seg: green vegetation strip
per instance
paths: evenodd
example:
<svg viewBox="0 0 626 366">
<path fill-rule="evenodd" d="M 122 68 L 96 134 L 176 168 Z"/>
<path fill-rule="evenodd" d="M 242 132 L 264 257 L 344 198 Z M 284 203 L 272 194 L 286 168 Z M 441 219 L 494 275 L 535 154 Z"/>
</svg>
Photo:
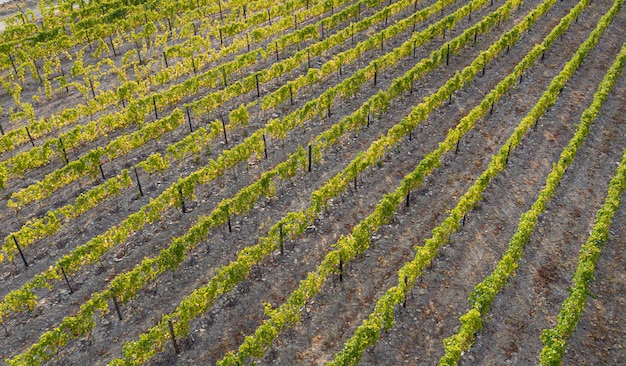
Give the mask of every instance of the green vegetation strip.
<svg viewBox="0 0 626 366">
<path fill-rule="evenodd" d="M 438 250 L 459 227 L 459 222 L 479 200 L 493 178 L 505 170 L 508 156 L 521 141 L 527 131 L 549 107 L 555 103 L 561 89 L 572 75 L 588 53 L 597 43 L 598 39 L 615 15 L 619 6 L 623 0 L 619 0 L 603 18 L 587 40 L 581 45 L 573 57 L 555 78 L 528 115 L 524 117 L 505 144 L 492 159 L 487 169 L 475 182 L 460 199 L 457 205 L 440 225 L 432 231 L 432 237 L 426 240 L 424 246 L 417 246 L 415 258 L 410 262 L 406 263 L 399 271 L 398 285 L 391 288 L 376 302 L 375 309 L 370 315 L 359 327 L 330 364 L 335 365 L 357 364 L 364 350 L 378 341 L 382 329 L 390 329 L 393 325 L 395 317 L 394 310 L 396 305 L 405 300 L 408 291 L 414 284 L 417 277 L 422 274 L 427 265 L 436 257 Z M 583 3 L 589 3 L 585 0 L 577 5 L 584 9 Z M 569 13 L 567 24 L 574 20 Z"/>
<path fill-rule="evenodd" d="M 40 340 L 25 353 L 9 361 L 18 364 L 27 360 L 44 360 L 49 358 L 51 353 L 69 341 L 66 330 L 75 337 L 84 334 L 94 327 L 93 315 L 97 309 L 103 314 L 108 312 L 107 299 L 114 295 L 122 302 L 134 297 L 144 284 L 166 270 L 173 270 L 185 259 L 185 252 L 189 251 L 207 235 L 210 228 L 224 224 L 230 209 L 230 214 L 242 214 L 248 211 L 261 195 L 270 196 L 274 194 L 271 179 L 278 174 L 284 180 L 296 174 L 298 167 L 306 163 L 306 152 L 301 147 L 288 160 L 262 176 L 256 183 L 240 191 L 235 198 L 222 201 L 210 216 L 202 218 L 184 237 L 175 239 L 171 246 L 163 251 L 155 258 L 147 258 L 133 270 L 115 278 L 107 290 L 93 295 L 91 299 L 82 305 L 78 315 L 65 318 L 61 325 L 43 335 Z M 318 136 L 314 155 L 319 156 L 320 149 L 335 143 L 348 131 L 365 123 L 367 113 L 371 110 L 386 109 L 390 100 L 410 89 L 410 83 L 418 76 L 433 69 L 443 60 L 442 53 L 446 46 L 432 53 L 433 60 L 423 60 L 401 78 L 394 81 L 388 93 L 380 92 L 370 99 L 372 106 L 367 103 L 351 116 L 345 118 L 326 132 Z M 225 268 L 223 277 L 216 279 L 215 283 L 228 288 L 240 281 L 247 272 L 243 273 L 242 264 L 252 265 L 248 254 L 243 254 L 245 261 Z M 438 94 L 438 98 L 430 98 L 428 106 L 431 110 L 442 103 L 452 91 L 463 86 L 458 74 Z M 142 345 L 129 348 L 135 360 L 150 357 L 154 347 L 162 343 L 147 339 L 142 339 Z M 332 186 L 311 196 L 318 214 L 327 199 L 339 192 L 335 190 L 337 180 L 332 180 Z M 483 24 L 495 25 L 496 21 L 507 17 L 512 7 L 509 2 L 488 17 L 486 21 L 475 26 L 483 32 L 487 30 Z M 360 168 L 366 169 L 365 163 L 373 164 L 384 151 L 386 144 L 381 143 L 368 155 L 360 155 Z M 399 58 L 408 56 L 411 52 L 411 40 L 388 55 L 394 56 L 388 60 L 387 66 L 397 62 Z M 471 29 L 453 40 L 456 49 L 471 40 L 475 30 Z M 397 133 L 382 141 L 388 143 L 397 143 L 403 135 Z M 190 317 L 198 311 L 199 306 L 193 306 L 194 312 L 185 311 L 185 316 Z M 510 40 L 506 39 L 500 42 L 499 51 L 503 50 Z M 402 125 L 395 129 L 408 133 L 410 126 Z M 132 220 L 127 220 L 131 225 L 136 222 L 142 224 L 140 216 Z M 457 11 L 461 14 L 470 10 L 467 6 Z M 349 168 L 350 173 L 358 174 L 357 169 Z M 33 301 L 29 296 L 23 295 L 28 303 Z M 22 294 L 18 293 L 11 299 L 15 301 Z M 177 322 L 185 327 L 188 321 Z M 424 117 L 427 113 L 422 110 L 420 116 Z M 495 56 L 497 52 L 490 55 L 489 60 Z M 307 226 L 301 226 L 300 233 Z M 24 289 L 27 293 L 33 289 Z M 350 83 L 350 78 L 343 82 Z M 184 329 L 179 326 L 177 330 Z"/>
<path fill-rule="evenodd" d="M 567 341 L 574 331 L 580 318 L 584 312 L 587 295 L 591 295 L 589 285 L 594 279 L 596 263 L 605 244 L 608 240 L 612 220 L 621 203 L 621 196 L 626 187 L 626 150 L 624 149 L 621 161 L 614 176 L 610 181 L 607 195 L 604 203 L 601 208 L 597 211 L 594 226 L 588 239 L 581 249 L 576 270 L 572 278 L 572 285 L 569 289 L 570 294 L 564 302 L 556 319 L 557 323 L 552 329 L 545 329 L 541 337 L 543 345 L 539 360 L 539 365 L 560 365 L 567 345 Z M 584 112 L 581 121 L 581 125 L 588 126 L 596 117 L 626 62 L 626 44 L 625 42 L 617 59 L 598 88 L 591 107 Z"/>
<path fill-rule="evenodd" d="M 488 313 L 495 298 L 518 268 L 525 247 L 537 225 L 538 218 L 547 208 L 548 204 L 555 193 L 565 172 L 573 161 L 578 150 L 582 146 L 591 126 L 622 68 L 626 59 L 626 46 L 617 58 L 599 86 L 591 105 L 582 115 L 580 122 L 574 135 L 560 155 L 559 160 L 547 177 L 545 186 L 539 193 L 538 197 L 530 209 L 521 216 L 518 227 L 501 258 L 492 273 L 476 286 L 469 296 L 470 308 L 464 315 L 460 317 L 461 326 L 456 334 L 443 341 L 445 353 L 440 361 L 440 365 L 449 365 L 458 363 L 463 352 L 469 349 L 474 342 L 475 335 L 483 326 L 484 317 Z M 602 19 L 608 24 L 611 19 Z"/>
</svg>

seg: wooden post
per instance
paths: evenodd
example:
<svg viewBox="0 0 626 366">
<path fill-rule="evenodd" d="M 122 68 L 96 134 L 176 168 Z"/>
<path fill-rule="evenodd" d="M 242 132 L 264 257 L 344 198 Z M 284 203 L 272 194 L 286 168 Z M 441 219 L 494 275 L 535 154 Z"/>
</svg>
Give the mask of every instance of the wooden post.
<svg viewBox="0 0 626 366">
<path fill-rule="evenodd" d="M 377 65 L 378 64 L 374 63 L 374 67 L 375 71 L 374 76 L 374 86 L 378 85 L 377 84 L 377 71 L 378 73 Z"/>
<path fill-rule="evenodd" d="M 266 159 L 268 158 L 267 147 L 266 138 L 265 134 L 262 135 L 264 146 L 264 154 Z"/>
<path fill-rule="evenodd" d="M 186 106 L 186 112 L 188 120 L 189 127 L 190 131 L 190 133 L 193 133 L 193 127 L 191 118 L 189 108 L 189 106 Z"/>
<path fill-rule="evenodd" d="M 507 153 L 505 161 L 505 164 L 508 165 L 508 161 L 510 153 L 511 145 L 510 143 L 508 146 Z"/>
<path fill-rule="evenodd" d="M 308 172 L 311 172 L 312 170 L 312 146 L 313 145 L 309 144 L 308 149 Z"/>
<path fill-rule="evenodd" d="M 141 197 L 145 196 L 144 195 L 141 184 L 139 178 L 138 173 L 136 167 L 133 168 L 135 174 L 138 186 L 139 192 Z"/>
<path fill-rule="evenodd" d="M 95 93 L 93 85 L 91 78 L 89 78 L 90 90 L 91 88 L 93 98 L 95 99 Z"/>
<path fill-rule="evenodd" d="M 227 219 L 227 221 L 229 233 L 232 233 L 232 229 L 230 216 L 229 209 L 229 205 L 226 205 Z"/>
<path fill-rule="evenodd" d="M 111 34 L 109 37 L 109 42 L 110 40 L 111 47 L 113 51 L 114 57 L 118 57 L 117 56 L 114 44 L 113 45 Z"/>
<path fill-rule="evenodd" d="M 158 113 L 156 101 L 156 96 L 153 95 L 153 99 L 152 97 L 153 103 L 155 117 L 155 120 L 158 120 Z"/>
<path fill-rule="evenodd" d="M 166 67 L 166 68 L 170 68 L 169 67 L 167 58 L 166 53 L 167 52 L 163 51 L 163 56 Z"/>
<path fill-rule="evenodd" d="M 447 46 L 446 59 L 446 65 L 449 65 L 449 59 L 450 49 L 450 45 L 448 42 Z"/>
<path fill-rule="evenodd" d="M 29 265 L 19 245 L 17 238 L 13 235 L 12 237 L 20 255 L 24 263 L 25 267 L 28 267 Z"/>
<path fill-rule="evenodd" d="M 13 55 L 9 55 L 10 60 L 14 71 L 16 75 L 17 78 L 18 73 L 15 65 L 14 60 L 12 56 Z"/>
<path fill-rule="evenodd" d="M 103 164 L 99 163 L 99 167 L 103 180 L 107 180 L 106 179 L 102 166 L 102 165 Z"/>
<path fill-rule="evenodd" d="M 180 350 L 177 343 L 175 336 L 173 325 L 171 319 L 168 319 L 168 325 L 171 337 L 174 347 L 176 354 L 180 354 Z"/>
<path fill-rule="evenodd" d="M 257 98 L 260 98 L 260 94 L 259 81 L 259 75 L 257 74 L 255 74 L 256 86 L 257 94 Z"/>
<path fill-rule="evenodd" d="M 343 280 L 343 261 L 344 260 L 340 259 L 339 264 L 339 274 L 340 282 L 344 281 Z"/>
<path fill-rule="evenodd" d="M 61 265 L 61 271 L 67 285 L 71 294 L 74 292 L 69 282 L 68 277 L 67 277 L 63 267 Z"/>
<path fill-rule="evenodd" d="M 30 133 L 28 126 L 25 126 L 25 129 L 29 138 L 30 141 L 33 147 L 35 146 L 34 141 Z"/>
<path fill-rule="evenodd" d="M 228 141 L 226 131 L 225 123 L 223 119 L 220 121 L 222 122 L 223 132 L 226 146 L 227 144 L 228 146 Z"/>
<path fill-rule="evenodd" d="M 123 319 L 119 305 L 116 298 L 115 294 L 111 294 L 114 305 L 116 311 L 118 316 L 119 320 L 123 320 Z"/>
<path fill-rule="evenodd" d="M 182 193 L 182 188 L 180 187 L 178 187 L 179 198 L 181 203 L 181 210 L 183 214 L 186 213 L 186 209 L 185 204 L 184 197 Z"/>
</svg>

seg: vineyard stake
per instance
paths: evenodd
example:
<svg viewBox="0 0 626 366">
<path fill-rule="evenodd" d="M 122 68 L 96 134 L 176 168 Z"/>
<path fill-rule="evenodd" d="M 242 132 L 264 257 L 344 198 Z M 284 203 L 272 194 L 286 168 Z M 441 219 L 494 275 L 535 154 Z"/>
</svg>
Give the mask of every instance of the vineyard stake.
<svg viewBox="0 0 626 366">
<path fill-rule="evenodd" d="M 310 64 L 310 49 L 307 49 L 307 72 L 309 68 L 310 70 L 311 65 Z"/>
<path fill-rule="evenodd" d="M 227 221 L 229 233 L 233 233 L 232 232 L 231 220 L 229 210 L 229 205 L 226 205 Z"/>
<path fill-rule="evenodd" d="M 69 282 L 68 277 L 67 277 L 63 267 L 61 265 L 61 271 L 67 285 L 69 289 L 71 295 L 74 292 Z"/>
<path fill-rule="evenodd" d="M 444 28 L 443 31 L 442 39 L 445 39 L 446 33 L 446 28 Z"/>
<path fill-rule="evenodd" d="M 256 86 L 257 94 L 257 98 L 260 98 L 260 92 L 259 83 L 259 79 L 258 74 L 255 74 Z"/>
<path fill-rule="evenodd" d="M 456 144 L 455 154 L 458 153 L 460 140 L 458 140 Z"/>
<path fill-rule="evenodd" d="M 24 263 L 25 267 L 28 267 L 29 265 L 19 245 L 17 238 L 13 235 L 12 237 L 14 241 L 20 255 Z"/>
<path fill-rule="evenodd" d="M 505 164 L 508 165 L 508 161 L 511 147 L 511 144 L 508 145 L 507 153 L 505 161 Z"/>
<path fill-rule="evenodd" d="M 339 274 L 340 282 L 344 281 L 343 280 L 343 261 L 344 260 L 340 259 L 339 264 Z"/>
<path fill-rule="evenodd" d="M 107 180 L 106 179 L 102 166 L 102 165 L 103 164 L 99 163 L 99 167 L 103 180 Z"/>
<path fill-rule="evenodd" d="M 279 232 L 280 248 L 280 252 L 281 256 L 284 255 L 284 248 L 283 225 L 282 222 L 279 226 Z"/>
<path fill-rule="evenodd" d="M 134 167 L 134 173 L 136 177 L 137 182 L 140 195 L 142 197 L 144 196 L 141 184 L 139 178 L 138 173 L 136 167 Z"/>
<path fill-rule="evenodd" d="M 246 33 L 247 50 L 247 52 L 250 52 L 250 46 L 249 33 Z"/>
<path fill-rule="evenodd" d="M 413 50 L 412 55 L 413 53 L 413 58 L 417 57 L 416 56 L 416 42 L 417 42 L 416 40 L 413 44 Z"/>
<path fill-rule="evenodd" d="M 118 303 L 115 295 L 113 294 L 111 295 L 114 305 L 114 306 L 116 310 L 119 320 L 123 320 L 123 318 L 120 310 L 119 303 Z"/>
<path fill-rule="evenodd" d="M 490 115 L 494 114 L 493 113 L 494 104 L 492 102 L 490 110 Z"/>
<path fill-rule="evenodd" d="M 169 30 L 170 34 L 172 31 L 172 27 L 171 22 L 169 18 L 166 18 L 168 23 Z"/>
<path fill-rule="evenodd" d="M 223 132 L 226 146 L 227 144 L 228 146 L 228 141 L 226 131 L 225 123 L 223 119 L 222 118 L 222 122 Z"/>
<path fill-rule="evenodd" d="M 377 76 L 378 70 L 377 65 L 378 64 L 374 63 L 374 67 L 375 71 L 374 76 L 374 86 L 376 86 L 377 82 Z"/>
<path fill-rule="evenodd" d="M 275 45 L 275 52 L 277 61 L 279 61 L 279 55 L 278 44 L 276 40 Z"/>
<path fill-rule="evenodd" d="M 4 135 L 4 131 L 1 124 L 0 125 L 0 132 L 3 136 Z"/>
<path fill-rule="evenodd" d="M 410 189 L 407 189 L 406 202 L 406 206 L 407 208 L 410 207 Z"/>
<path fill-rule="evenodd" d="M 486 61 L 486 56 L 487 55 L 483 54 L 483 66 L 482 73 L 483 77 L 485 75 Z"/>
<path fill-rule="evenodd" d="M 18 73 L 12 56 L 12 55 L 9 55 L 10 60 L 14 71 L 16 75 L 16 78 Z"/>
<path fill-rule="evenodd" d="M 65 80 L 65 75 L 64 70 L 61 66 L 61 70 L 62 76 Z M 67 83 L 65 87 L 66 93 L 69 93 L 69 89 L 67 85 Z"/>
<path fill-rule="evenodd" d="M 181 203 L 181 210 L 183 214 L 186 213 L 186 209 L 185 204 L 184 197 L 182 193 L 182 188 L 180 187 L 178 187 L 179 198 Z"/>
<path fill-rule="evenodd" d="M 354 166 L 354 188 L 356 192 L 357 189 L 357 173 L 358 175 L 356 164 Z"/>
<path fill-rule="evenodd" d="M 312 168 L 311 164 L 312 162 L 312 146 L 313 145 L 309 144 L 308 149 L 308 172 L 311 172 Z"/>
<path fill-rule="evenodd" d="M 89 79 L 90 89 L 91 89 L 93 98 L 95 99 L 95 93 L 93 85 L 91 78 Z"/>
<path fill-rule="evenodd" d="M 153 103 L 155 117 L 155 120 L 158 120 L 158 114 L 156 100 L 156 96 L 153 95 L 153 99 L 152 97 Z"/>
<path fill-rule="evenodd" d="M 448 42 L 447 46 L 446 59 L 446 65 L 449 65 L 449 59 L 450 49 L 450 45 Z"/>
<path fill-rule="evenodd" d="M 368 110 L 367 119 L 367 127 L 371 126 L 370 125 L 370 113 Z"/>
<path fill-rule="evenodd" d="M 189 107 L 187 105 L 186 109 L 186 113 L 188 118 L 188 122 L 190 130 L 190 133 L 193 133 L 193 129 L 192 120 L 191 120 Z"/>
<path fill-rule="evenodd" d="M 138 57 L 139 63 L 141 66 L 142 62 L 143 64 L 140 51 L 138 44 L 136 50 Z"/>
<path fill-rule="evenodd" d="M 191 60 L 194 73 L 195 76 L 197 74 L 197 70 L 196 69 L 194 57 L 192 56 Z"/>
<path fill-rule="evenodd" d="M 25 126 L 25 129 L 29 138 L 30 141 L 33 147 L 35 146 L 34 141 L 30 133 L 28 126 Z"/>
<path fill-rule="evenodd" d="M 41 78 L 41 74 L 39 74 L 39 66 L 37 66 L 37 61 L 36 63 L 34 59 L 33 64 L 34 66 L 35 64 L 35 71 L 37 74 L 37 79 L 39 79 L 39 83 L 43 84 L 43 80 Z"/>
<path fill-rule="evenodd" d="M 351 23 L 351 43 L 354 44 L 354 30 L 353 23 Z"/>
<path fill-rule="evenodd" d="M 408 292 L 408 277 L 405 276 L 404 279 L 405 288 L 405 292 L 403 304 L 403 308 L 406 308 L 406 303 Z"/>
<path fill-rule="evenodd" d="M 381 38 L 380 47 L 380 51 L 383 52 L 384 35 L 384 32 L 381 32 Z"/>
<path fill-rule="evenodd" d="M 472 9 L 471 2 L 469 5 L 469 13 L 468 22 L 471 22 Z"/>
<path fill-rule="evenodd" d="M 116 51 L 114 45 L 112 41 L 112 37 L 110 36 L 109 35 L 109 39 L 111 46 L 111 47 L 113 51 L 114 57 L 117 57 Z"/>
<path fill-rule="evenodd" d="M 218 0 L 219 12 L 220 16 L 220 20 L 223 20 L 222 11 L 221 0 Z"/>
<path fill-rule="evenodd" d="M 339 61 L 339 76 L 342 76 L 342 59 L 340 56 Z"/>
<path fill-rule="evenodd" d="M 523 74 L 520 74 L 519 83 L 521 84 L 523 80 Z"/>
<path fill-rule="evenodd" d="M 270 26 L 272 25 L 271 20 L 271 15 L 270 8 L 268 8 L 267 11 L 269 24 Z"/>
<path fill-rule="evenodd" d="M 292 85 L 290 84 L 288 84 L 290 96 L 290 99 L 291 105 L 294 105 L 293 96 Z"/>
<path fill-rule="evenodd" d="M 477 42 L 477 31 L 475 31 L 473 44 L 475 45 Z"/>
<path fill-rule="evenodd" d="M 243 4 L 242 11 L 243 9 L 243 16 L 245 20 L 247 18 L 246 13 L 246 4 Z"/>
<path fill-rule="evenodd" d="M 466 218 L 466 214 L 464 214 L 463 217 L 462 222 L 462 226 L 466 225 L 465 224 Z"/>
<path fill-rule="evenodd" d="M 267 148 L 266 137 L 264 133 L 262 136 L 264 147 L 264 153 L 266 160 L 268 157 Z"/>
<path fill-rule="evenodd" d="M 166 68 L 170 68 L 169 67 L 167 58 L 166 53 L 167 52 L 163 51 L 163 56 L 166 67 Z"/>
<path fill-rule="evenodd" d="M 65 161 L 66 165 L 68 165 L 69 164 L 69 160 L 66 152 L 62 138 L 59 138 L 60 146 L 61 144 L 61 149 L 63 154 L 63 158 Z"/>
<path fill-rule="evenodd" d="M 449 105 L 453 104 L 452 103 L 452 91 L 449 96 Z"/>
<path fill-rule="evenodd" d="M 220 27 L 219 31 L 220 43 L 221 46 L 223 46 L 223 40 L 222 29 Z"/>
<path fill-rule="evenodd" d="M 193 29 L 194 33 L 194 36 L 197 36 L 197 31 L 195 23 L 196 22 L 192 22 Z"/>
<path fill-rule="evenodd" d="M 174 330 L 171 319 L 168 319 L 168 325 L 171 337 L 174 347 L 176 354 L 180 354 L 180 350 L 177 343 L 174 332 Z"/>
</svg>

